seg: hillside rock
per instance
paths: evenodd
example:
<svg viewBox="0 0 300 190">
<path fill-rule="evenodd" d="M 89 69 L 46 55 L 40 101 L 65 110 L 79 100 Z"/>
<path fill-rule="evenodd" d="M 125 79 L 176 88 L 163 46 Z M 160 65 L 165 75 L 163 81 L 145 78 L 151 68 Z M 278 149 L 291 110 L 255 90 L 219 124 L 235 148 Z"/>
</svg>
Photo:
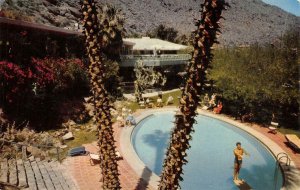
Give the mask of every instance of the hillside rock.
<svg viewBox="0 0 300 190">
<path fill-rule="evenodd" d="M 222 28 L 223 34 L 220 39 L 221 44 L 226 45 L 244 45 L 259 42 L 259 43 L 270 42 L 282 35 L 291 26 L 300 26 L 300 18 L 288 13 L 277 7 L 266 4 L 259 0 L 228 0 L 231 6 L 228 11 L 225 11 L 223 16 L 227 19 L 222 22 Z M 175 28 L 181 34 L 189 34 L 195 28 L 193 22 L 193 17 L 200 18 L 200 4 L 205 0 L 155 0 L 151 1 L 147 0 L 97 0 L 101 3 L 109 3 L 123 10 L 126 18 L 126 27 L 128 36 L 135 34 L 144 34 L 148 31 L 150 31 L 160 24 Z M 33 18 L 35 22 L 70 29 L 77 30 L 80 22 L 79 0 L 63 0 L 59 1 L 53 0 L 9 0 L 4 2 L 0 1 L 1 6 L 3 10 L 17 10 Z"/>
</svg>

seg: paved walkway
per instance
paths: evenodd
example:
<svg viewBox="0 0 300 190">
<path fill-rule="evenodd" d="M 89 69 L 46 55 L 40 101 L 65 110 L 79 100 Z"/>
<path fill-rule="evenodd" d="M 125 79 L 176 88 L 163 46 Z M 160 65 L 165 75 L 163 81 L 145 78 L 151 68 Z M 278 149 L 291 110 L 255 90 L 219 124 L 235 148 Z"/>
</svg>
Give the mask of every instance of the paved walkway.
<svg viewBox="0 0 300 190">
<path fill-rule="evenodd" d="M 80 189 L 88 190 L 101 189 L 101 182 L 99 182 L 101 177 L 99 165 L 100 164 L 92 166 L 89 161 L 89 156 L 79 156 L 77 157 L 67 158 L 63 164 L 67 165 L 71 173 L 79 185 Z M 122 189 L 127 190 L 133 190 L 135 189 L 139 190 L 150 189 L 155 189 L 154 187 L 150 187 L 141 177 L 137 175 L 133 168 L 131 167 L 126 159 L 118 161 L 118 165 L 119 163 L 120 178 Z M 287 144 L 285 137 L 281 133 L 273 134 L 268 132 L 268 128 L 262 127 L 258 125 L 254 124 L 246 124 L 246 125 L 259 132 L 266 136 L 281 147 L 285 152 L 287 152 L 294 162 L 297 168 L 300 169 L 300 154 L 293 151 Z M 116 124 L 113 127 L 115 131 L 115 138 L 118 151 L 122 154 L 121 150 L 120 141 L 120 136 L 123 128 L 119 128 Z M 96 142 L 84 145 L 88 151 L 97 153 L 97 146 Z M 137 117 L 145 110 L 138 110 L 134 115 Z M 224 115 L 225 118 L 234 119 Z"/>
<path fill-rule="evenodd" d="M 64 161 L 64 165 L 68 166 L 71 174 L 75 179 L 80 189 L 85 190 L 98 190 L 102 188 L 101 185 L 103 184 L 100 182 L 101 176 L 101 172 L 99 164 L 91 165 L 89 156 L 78 156 L 76 157 L 69 157 Z M 139 176 L 135 173 L 126 160 L 119 160 L 118 163 L 120 174 L 121 187 L 125 190 L 135 190 L 155 189 L 147 186 L 149 185 Z M 114 130 L 114 134 L 118 151 L 122 154 L 120 146 L 120 133 L 122 129 L 115 124 L 113 126 Z M 92 153 L 97 153 L 98 148 L 96 142 L 89 144 L 84 144 L 86 150 Z"/>
<path fill-rule="evenodd" d="M 48 162 L 46 161 L 41 161 L 37 159 L 31 161 L 29 160 L 24 161 L 21 159 L 16 160 L 16 159 L 5 159 L 0 162 L 0 182 L 18 187 L 22 189 L 35 190 L 77 190 L 78 188 L 75 182 L 71 176 L 68 172 L 68 170 L 62 166 L 59 162 L 55 161 Z"/>
<path fill-rule="evenodd" d="M 268 132 L 271 131 L 266 127 L 264 127 L 260 125 L 252 123 L 242 123 L 249 127 L 259 132 L 267 137 L 281 147 L 290 157 L 294 162 L 297 168 L 300 170 L 300 153 L 295 151 L 294 150 L 294 149 L 289 146 L 288 142 L 283 134 L 279 132 L 276 134 Z M 234 118 L 226 115 L 222 115 L 222 117 L 234 120 Z"/>
<path fill-rule="evenodd" d="M 269 133 L 269 129 L 265 127 L 262 127 L 256 124 L 246 124 L 248 125 L 254 129 L 258 131 L 266 136 L 273 141 L 283 149 L 290 157 L 294 162 L 297 168 L 300 170 L 300 153 L 295 152 L 289 145 L 284 135 L 278 132 L 277 134 Z"/>
</svg>

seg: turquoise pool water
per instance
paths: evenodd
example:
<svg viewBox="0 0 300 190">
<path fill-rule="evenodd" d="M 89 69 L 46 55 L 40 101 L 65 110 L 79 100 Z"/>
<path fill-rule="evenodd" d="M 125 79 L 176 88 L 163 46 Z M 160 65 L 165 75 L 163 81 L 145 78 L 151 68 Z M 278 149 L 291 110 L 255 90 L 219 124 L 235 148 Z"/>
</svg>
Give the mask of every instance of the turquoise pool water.
<svg viewBox="0 0 300 190">
<path fill-rule="evenodd" d="M 255 138 L 244 131 L 227 123 L 207 116 L 199 115 L 197 118 L 197 124 L 194 125 L 195 131 L 192 136 L 191 147 L 188 151 L 188 164 L 184 166 L 184 181 L 180 183 L 183 190 L 236 190 L 238 189 L 233 182 L 233 160 L 234 162 L 233 150 L 237 141 L 241 142 L 244 149 L 250 153 L 250 157 L 244 155 L 243 165 L 240 174 L 240 178 L 244 179 L 254 190 L 271 190 L 275 189 L 275 182 L 277 180 L 276 189 L 280 189 L 283 183 L 283 177 L 279 168 L 276 178 L 275 176 L 276 162 L 274 156 L 270 153 L 268 149 Z M 160 175 L 165 154 L 166 149 L 168 145 L 170 132 L 173 126 L 174 116 L 174 112 L 162 112 L 164 113 L 154 114 L 144 119 L 137 125 L 132 134 L 131 140 L 135 150 L 140 159 L 144 162 L 146 166 L 156 174 Z"/>
</svg>

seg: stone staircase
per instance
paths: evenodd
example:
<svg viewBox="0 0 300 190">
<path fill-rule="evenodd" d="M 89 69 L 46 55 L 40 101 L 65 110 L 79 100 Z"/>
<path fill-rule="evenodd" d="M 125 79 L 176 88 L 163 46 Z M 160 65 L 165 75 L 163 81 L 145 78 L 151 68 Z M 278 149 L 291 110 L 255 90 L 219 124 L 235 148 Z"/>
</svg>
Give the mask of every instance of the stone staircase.
<svg viewBox="0 0 300 190">
<path fill-rule="evenodd" d="M 79 189 L 75 182 L 69 174 L 67 168 L 56 161 L 52 161 L 50 162 L 46 161 L 42 161 L 38 159 L 27 160 L 17 159 L 5 159 L 0 161 L 0 184 L 8 184 L 17 187 L 21 189 L 32 190 L 75 190 Z"/>
</svg>

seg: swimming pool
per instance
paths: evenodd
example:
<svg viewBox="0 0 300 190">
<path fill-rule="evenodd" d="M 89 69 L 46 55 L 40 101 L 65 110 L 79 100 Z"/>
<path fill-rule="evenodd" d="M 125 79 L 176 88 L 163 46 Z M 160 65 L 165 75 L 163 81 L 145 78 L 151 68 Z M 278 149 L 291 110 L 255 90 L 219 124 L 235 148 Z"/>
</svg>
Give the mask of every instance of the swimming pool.
<svg viewBox="0 0 300 190">
<path fill-rule="evenodd" d="M 195 190 L 202 189 L 219 190 L 223 189 L 233 190 L 238 189 L 234 184 L 232 180 L 233 168 L 233 150 L 237 141 L 242 142 L 242 147 L 250 153 L 250 157 L 245 156 L 242 169 L 240 175 L 241 178 L 246 180 L 249 185 L 255 190 L 275 189 L 275 182 L 277 180 L 276 189 L 280 189 L 283 183 L 283 177 L 279 168 L 276 178 L 275 175 L 276 162 L 274 156 L 270 153 L 268 149 L 255 138 L 244 131 L 227 123 L 207 116 L 200 115 L 196 118 L 197 122 L 194 126 L 196 132 L 192 134 L 191 149 L 187 150 L 188 156 L 188 164 L 184 166 L 184 181 L 180 183 L 183 190 Z M 131 136 L 131 142 L 137 154 L 147 167 L 157 175 L 161 173 L 165 152 L 168 145 L 170 132 L 173 126 L 174 116 L 174 112 L 164 112 L 157 114 L 153 114 L 141 121 L 135 128 Z"/>
</svg>

